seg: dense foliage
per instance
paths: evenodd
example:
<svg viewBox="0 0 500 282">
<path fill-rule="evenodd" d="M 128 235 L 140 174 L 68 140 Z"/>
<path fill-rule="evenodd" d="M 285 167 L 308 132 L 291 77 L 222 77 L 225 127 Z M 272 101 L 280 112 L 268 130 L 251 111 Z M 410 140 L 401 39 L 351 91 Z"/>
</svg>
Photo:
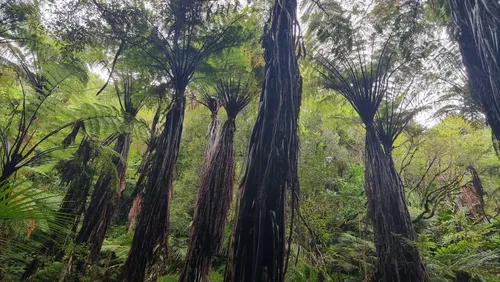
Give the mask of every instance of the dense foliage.
<svg viewBox="0 0 500 282">
<path fill-rule="evenodd" d="M 500 281 L 500 147 L 498 125 L 500 114 L 499 64 L 500 4 L 490 0 L 387 1 L 293 0 L 260 1 L 202 0 L 140 1 L 12 0 L 0 2 L 0 281 L 409 281 Z"/>
</svg>

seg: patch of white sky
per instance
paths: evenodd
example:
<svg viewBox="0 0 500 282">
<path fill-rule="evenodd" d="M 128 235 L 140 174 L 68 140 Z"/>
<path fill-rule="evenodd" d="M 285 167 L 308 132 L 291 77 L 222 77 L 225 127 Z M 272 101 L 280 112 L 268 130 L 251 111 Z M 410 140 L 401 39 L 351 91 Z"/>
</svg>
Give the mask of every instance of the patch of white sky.
<svg viewBox="0 0 500 282">
<path fill-rule="evenodd" d="M 464 83 L 464 71 L 461 63 L 454 64 L 454 67 L 443 70 L 443 66 L 451 65 L 449 60 L 457 57 L 448 55 L 459 51 L 453 41 L 449 39 L 448 31 L 443 28 L 438 28 L 428 31 L 430 36 L 423 36 L 418 40 L 433 40 L 441 46 L 423 61 L 422 64 L 426 79 L 421 74 L 411 78 L 412 84 L 409 89 L 413 97 L 409 102 L 409 107 L 421 107 L 426 105 L 427 109 L 416 115 L 416 121 L 427 128 L 434 126 L 439 122 L 439 118 L 434 115 L 437 110 L 444 105 L 438 101 L 445 91 L 449 91 L 451 85 L 455 84 L 459 85 Z M 370 34 L 374 34 L 374 27 L 368 23 L 367 19 L 372 16 L 370 13 L 376 5 L 375 0 L 338 0 L 345 17 L 349 19 L 352 27 L 357 36 L 365 37 L 365 45 L 359 50 L 367 59 L 372 55 L 374 46 L 382 46 L 386 39 L 382 36 L 377 37 L 367 40 Z M 76 2 L 73 0 L 57 0 L 53 1 L 41 1 L 41 9 L 42 17 L 46 23 L 53 23 L 56 14 L 69 9 Z M 89 64 L 89 69 L 104 81 L 108 79 L 110 66 L 115 50 L 109 50 L 107 55 L 110 62 L 100 62 Z M 260 7 L 264 4 L 268 9 L 258 9 L 264 23 L 269 15 L 268 11 L 272 4 L 269 0 L 254 1 L 250 0 L 226 0 L 233 4 L 238 3 L 240 8 L 249 6 Z M 311 12 L 307 8 L 315 4 L 310 0 L 302 0 L 299 6 L 299 21 L 303 35 L 306 31 L 308 23 L 301 20 L 306 13 Z M 84 25 L 86 20 L 102 20 L 98 14 L 85 16 L 92 16 L 92 19 L 85 19 L 83 14 L 76 8 L 72 15 L 73 21 L 81 18 L 79 23 Z M 147 8 L 151 8 L 151 1 L 131 1 L 142 4 Z M 456 104 L 460 101 L 447 101 L 446 102 Z M 392 87 L 392 89 L 407 89 L 402 87 Z M 435 79 L 429 80 L 429 76 Z"/>
<path fill-rule="evenodd" d="M 68 25 L 70 20 L 79 25 L 85 27 L 87 22 L 92 21 L 101 21 L 100 15 L 98 14 L 85 13 L 84 10 L 79 8 L 80 1 L 68 0 L 54 0 L 50 1 L 40 1 L 40 10 L 42 22 L 45 25 L 56 29 L 60 20 L 66 21 Z M 107 63 L 102 61 L 97 62 L 90 62 L 86 64 L 89 69 L 89 71 L 105 81 L 109 78 L 109 67 Z M 108 50 L 108 57 L 113 57 L 112 50 Z"/>
<path fill-rule="evenodd" d="M 466 81 L 464 77 L 464 68 L 460 61 L 456 62 L 460 57 L 457 46 L 449 37 L 449 31 L 444 27 L 435 26 L 435 29 L 426 30 L 427 34 L 420 35 L 418 44 L 428 47 L 432 44 L 438 47 L 427 57 L 421 61 L 422 69 L 419 73 L 415 73 L 413 77 L 408 77 L 405 79 L 412 82 L 407 88 L 400 85 L 389 87 L 389 90 L 408 90 L 406 109 L 417 108 L 425 108 L 415 118 L 417 122 L 427 128 L 433 127 L 438 123 L 440 118 L 435 115 L 438 109 L 446 104 L 457 104 L 461 102 L 456 100 L 451 100 L 444 102 L 439 101 L 441 96 L 452 88 L 453 85 L 463 85 Z M 372 57 L 373 49 L 384 45 L 390 31 L 384 31 L 386 36 L 382 36 L 370 37 L 375 31 L 374 27 L 370 24 L 370 17 L 375 16 L 371 14 L 377 3 L 376 0 L 338 0 L 339 5 L 342 9 L 343 17 L 349 19 L 352 28 L 356 37 L 355 39 L 363 42 L 359 48 L 359 52 L 364 60 L 368 60 Z M 315 5 L 313 1 L 309 0 L 304 0 L 309 5 Z M 307 23 L 302 23 L 303 29 L 307 27 Z M 304 10 L 303 8 L 300 15 L 304 15 Z M 403 0 L 398 3 L 404 4 Z"/>
<path fill-rule="evenodd" d="M 51 1 L 42 1 L 41 12 L 43 22 L 47 25 L 53 24 L 57 14 L 66 13 L 68 10 L 73 10 L 71 15 L 73 20 L 84 27 L 88 21 L 103 21 L 96 9 L 96 14 L 83 13 L 81 9 L 76 9 L 77 5 L 81 5 L 80 1 L 70 0 L 53 0 Z M 105 50 L 106 52 L 107 61 L 102 61 L 89 63 L 88 66 L 90 71 L 104 81 L 108 80 L 110 73 L 111 64 L 116 51 L 117 50 Z M 111 0 L 112 5 L 117 6 L 133 5 L 137 6 L 141 6 L 150 11 L 152 17 L 161 17 L 158 10 L 153 9 L 153 5 L 161 5 L 161 3 L 166 4 L 165 0 L 151 0 L 147 1 L 139 0 Z M 255 1 L 239 0 L 227 0 L 222 2 L 234 4 L 238 3 L 240 8 L 255 4 Z M 71 9 L 72 5 L 76 8 Z"/>
</svg>

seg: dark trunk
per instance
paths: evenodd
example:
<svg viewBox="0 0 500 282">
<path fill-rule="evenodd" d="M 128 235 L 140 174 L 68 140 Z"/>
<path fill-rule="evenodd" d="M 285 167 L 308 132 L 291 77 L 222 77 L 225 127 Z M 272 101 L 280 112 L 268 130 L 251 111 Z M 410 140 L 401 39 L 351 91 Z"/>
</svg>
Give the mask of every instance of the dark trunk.
<svg viewBox="0 0 500 282">
<path fill-rule="evenodd" d="M 207 166 L 207 162 L 211 160 L 211 158 L 214 153 L 215 148 L 219 136 L 220 122 L 217 111 L 212 111 L 211 118 L 211 122 L 209 125 L 207 135 L 207 143 L 205 151 L 204 161 L 204 165 Z"/>
<path fill-rule="evenodd" d="M 15 167 L 18 165 L 18 161 L 11 159 L 9 159 L 7 163 L 3 164 L 2 168 L 2 172 L 0 176 L 0 187 L 4 187 L 2 192 L 6 191 L 10 185 L 9 178 L 19 169 Z M 10 192 L 5 195 L 1 197 L 0 196 L 0 200 L 6 200 L 10 196 Z"/>
<path fill-rule="evenodd" d="M 68 226 L 67 231 L 71 231 L 74 234 L 80 221 L 80 218 L 84 211 L 87 198 L 94 175 L 94 169 L 90 163 L 94 161 L 95 153 L 90 140 L 84 139 L 81 143 L 75 155 L 75 158 L 59 165 L 61 177 L 63 183 L 69 184 L 68 190 L 56 214 L 55 222 L 56 226 L 49 234 L 49 239 L 45 241 L 43 253 L 48 257 L 53 257 L 57 260 L 63 259 L 65 243 L 73 240 L 73 235 L 66 233 L 62 233 L 57 226 Z M 40 260 L 36 257 L 26 268 L 22 278 L 23 281 L 28 281 L 35 273 L 40 266 Z"/>
<path fill-rule="evenodd" d="M 213 155 L 207 154 L 201 186 L 198 195 L 198 199 L 192 226 L 191 227 L 190 238 L 187 255 L 187 259 L 179 279 L 180 282 L 209 282 L 208 276 L 214 257 L 220 253 L 224 239 L 225 227 L 229 208 L 231 203 L 234 180 L 234 154 L 233 143 L 235 128 L 235 122 L 234 118 L 229 118 L 224 124 L 222 131 L 215 146 L 212 148 L 207 147 L 207 152 L 213 152 Z M 211 137 L 210 132 L 213 134 L 215 126 L 212 122 L 209 128 L 209 138 Z"/>
<path fill-rule="evenodd" d="M 488 123 L 492 129 L 496 139 L 500 141 L 500 118 L 498 109 L 490 109 L 491 107 L 495 107 L 493 92 L 487 76 L 487 72 L 483 67 L 478 53 L 479 51 L 473 40 L 472 34 L 471 34 L 463 30 L 457 39 L 462 58 L 468 77 L 468 84 L 471 95 L 475 102 L 480 105 L 486 117 Z"/>
<path fill-rule="evenodd" d="M 3 166 L 2 174 L 0 176 L 0 184 L 4 185 L 8 185 L 7 182 L 8 178 L 13 175 L 16 171 L 15 167 L 17 164 L 17 163 L 10 161 L 12 162 L 9 162 Z"/>
<path fill-rule="evenodd" d="M 498 58 L 500 51 L 498 43 L 489 42 L 490 40 L 489 36 L 494 35 L 500 36 L 500 20 L 497 15 L 493 15 L 486 11 L 485 5 L 491 4 L 490 12 L 499 11 L 498 4 L 491 1 L 478 2 L 474 0 L 450 0 L 454 20 L 460 30 L 456 37 L 468 77 L 468 82 L 471 96 L 478 105 L 480 105 L 493 132 L 497 140 L 500 140 L 500 78 L 498 77 L 500 73 L 500 61 Z"/>
<path fill-rule="evenodd" d="M 94 159 L 89 155 L 90 151 L 89 151 L 82 161 L 81 166 L 79 166 L 72 172 L 67 172 L 72 174 L 77 177 L 72 180 L 68 190 L 65 196 L 56 216 L 56 224 L 63 226 L 70 226 L 71 232 L 75 232 L 80 221 L 80 217 L 84 213 L 87 198 L 94 175 L 94 169 L 90 166 L 90 162 Z M 61 259 L 64 254 L 64 244 L 60 244 L 69 240 L 67 239 L 73 240 L 73 237 L 69 238 L 67 233 L 64 239 L 58 231 L 52 231 L 51 239 L 45 243 L 46 250 L 45 252 L 46 256 L 54 256 L 58 259 Z M 91 150 L 87 148 L 85 150 Z"/>
<path fill-rule="evenodd" d="M 385 282 L 422 282 L 425 278 L 425 274 L 418 250 L 415 244 L 416 236 L 406 204 L 404 188 L 393 161 L 390 148 L 383 150 L 374 125 L 367 125 L 365 148 L 365 189 L 369 203 L 369 216 L 374 225 L 375 243 L 380 267 L 383 271 Z"/>
<path fill-rule="evenodd" d="M 113 162 L 117 172 L 118 178 L 118 187 L 116 190 L 113 186 L 112 176 L 108 173 L 101 173 L 94 189 L 89 206 L 86 213 L 80 230 L 76 238 L 76 243 L 81 244 L 88 244 L 89 253 L 85 261 L 78 261 L 78 267 L 79 271 L 84 271 L 86 264 L 93 262 L 97 259 L 107 231 L 111 223 L 117 202 L 125 186 L 125 180 L 127 165 L 127 159 L 131 142 L 130 134 L 126 133 L 118 136 L 114 149 L 120 156 L 114 157 Z"/>
<path fill-rule="evenodd" d="M 475 194 L 477 195 L 479 202 L 480 207 L 479 205 L 480 214 L 485 217 L 488 222 L 490 222 L 486 214 L 485 209 L 484 194 L 484 190 L 481 179 L 480 179 L 479 175 L 476 170 L 471 164 L 467 168 L 471 174 L 472 180 L 473 185 L 475 189 Z"/>
<path fill-rule="evenodd" d="M 129 255 L 122 271 L 120 281 L 127 281 L 131 282 L 142 281 L 154 281 L 162 270 L 161 267 L 154 270 L 150 269 L 156 263 L 157 257 L 165 261 L 169 226 L 170 195 L 174 176 L 174 172 L 178 157 L 183 124 L 185 105 L 184 89 L 177 90 L 172 107 L 168 112 L 163 130 L 157 141 L 150 175 L 148 179 L 145 192 L 143 209 L 136 227 L 135 234 Z"/>
<path fill-rule="evenodd" d="M 158 106 L 157 110 L 154 117 L 151 129 L 151 135 L 147 144 L 146 150 L 142 156 L 141 162 L 138 169 L 137 173 L 139 177 L 133 192 L 129 199 L 128 198 L 121 207 L 121 214 L 126 216 L 128 220 L 128 232 L 134 229 L 137 222 L 138 217 L 142 209 L 143 200 L 146 181 L 151 169 L 153 154 L 156 148 L 157 135 L 156 137 L 157 127 L 161 113 L 161 106 Z"/>
<path fill-rule="evenodd" d="M 298 145 L 297 126 L 301 95 L 301 78 L 297 62 L 296 47 L 297 40 L 296 0 L 275 1 L 270 22 L 266 27 L 263 41 L 266 63 L 266 74 L 261 96 L 258 117 L 252 134 L 245 173 L 240 186 L 239 199 L 225 277 L 225 281 L 284 281 L 285 269 L 285 224 L 286 188 L 292 188 L 292 198 L 298 193 L 297 164 Z"/>
</svg>

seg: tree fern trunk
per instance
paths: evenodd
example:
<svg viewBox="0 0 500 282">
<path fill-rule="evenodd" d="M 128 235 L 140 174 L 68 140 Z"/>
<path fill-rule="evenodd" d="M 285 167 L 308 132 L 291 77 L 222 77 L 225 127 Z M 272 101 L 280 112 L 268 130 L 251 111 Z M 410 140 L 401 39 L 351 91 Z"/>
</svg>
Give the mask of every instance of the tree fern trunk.
<svg viewBox="0 0 500 282">
<path fill-rule="evenodd" d="M 482 217 L 486 218 L 487 221 L 490 222 L 490 220 L 487 215 L 485 210 L 485 206 L 484 195 L 485 195 L 484 190 L 481 179 L 475 168 L 471 165 L 470 164 L 467 168 L 470 173 L 471 173 L 472 181 L 477 196 L 479 201 L 479 213 Z"/>
<path fill-rule="evenodd" d="M 95 157 L 95 153 L 90 140 L 86 138 L 82 140 L 74 158 L 60 165 L 61 178 L 63 183 L 69 184 L 69 187 L 59 208 L 55 220 L 55 224 L 59 226 L 69 226 L 68 231 L 75 232 L 79 223 L 80 218 L 84 211 L 87 198 L 93 180 L 94 170 L 91 164 Z M 47 257 L 55 257 L 56 260 L 60 260 L 64 254 L 64 249 L 65 243 L 74 239 L 74 237 L 68 233 L 62 233 L 57 227 L 50 231 L 49 238 L 44 244 L 42 253 Z M 39 267 L 41 262 L 39 258 L 35 258 L 28 264 L 22 277 L 22 281 L 28 281 L 36 272 Z"/>
<path fill-rule="evenodd" d="M 100 175 L 93 192 L 89 206 L 86 213 L 80 230 L 76 238 L 77 244 L 88 244 L 89 253 L 85 261 L 78 261 L 78 270 L 83 271 L 87 263 L 93 262 L 97 259 L 107 231 L 111 223 L 115 210 L 118 199 L 125 186 L 125 180 L 127 165 L 126 159 L 127 159 L 131 142 L 131 135 L 127 133 L 118 136 L 114 149 L 120 156 L 113 159 L 113 163 L 116 169 L 118 177 L 118 190 L 113 187 L 112 176 L 107 172 Z"/>
<path fill-rule="evenodd" d="M 220 253 L 224 239 L 225 227 L 229 208 L 231 203 L 234 180 L 234 154 L 233 143 L 235 128 L 235 122 L 234 118 L 229 118 L 224 124 L 220 137 L 214 148 L 206 148 L 214 153 L 212 155 L 207 155 L 202 182 L 198 195 L 195 213 L 191 230 L 186 262 L 180 276 L 179 282 L 209 282 L 209 273 L 213 258 Z"/>
<path fill-rule="evenodd" d="M 67 229 L 75 232 L 79 223 L 80 218 L 84 211 L 87 198 L 92 183 L 93 171 L 86 171 L 83 166 L 82 169 L 77 175 L 77 177 L 70 186 L 65 196 L 56 216 L 56 223 L 66 227 L 69 223 L 71 227 Z M 46 241 L 45 248 L 45 256 L 54 256 L 58 259 L 60 259 L 64 253 L 63 245 L 56 245 L 61 244 L 69 239 L 61 237 L 61 234 L 56 230 L 52 232 L 51 239 Z M 72 235 L 70 241 L 74 240 Z M 84 166 L 88 166 L 87 162 Z"/>
<path fill-rule="evenodd" d="M 143 209 L 136 227 L 136 230 L 129 255 L 122 271 L 120 281 L 128 281 L 133 282 L 146 280 L 146 274 L 155 262 L 155 258 L 165 258 L 169 228 L 169 220 L 170 198 L 175 168 L 178 157 L 184 117 L 185 103 L 184 90 L 178 90 L 175 95 L 176 99 L 167 114 L 166 121 L 162 132 L 158 138 L 151 168 L 151 173 L 148 179 L 145 193 Z M 149 273 L 147 279 L 154 280 L 158 275 L 159 269 Z"/>
<path fill-rule="evenodd" d="M 480 105 L 497 140 L 500 140 L 500 60 L 498 59 L 500 55 L 500 43 L 497 41 L 500 36 L 500 6 L 496 1 L 488 0 L 484 1 L 468 0 L 450 0 L 450 6 L 452 10 L 454 20 L 460 30 L 456 38 L 459 46 L 465 68 L 469 79 L 468 82 L 471 95 L 475 102 Z"/>
<path fill-rule="evenodd" d="M 215 151 L 215 147 L 217 144 L 219 136 L 219 131 L 221 126 L 220 121 L 218 117 L 218 113 L 216 112 L 212 112 L 211 117 L 211 121 L 208 128 L 207 135 L 207 144 L 205 149 L 204 162 L 204 166 L 207 166 L 209 161 L 212 159 L 212 155 L 213 155 Z"/>
<path fill-rule="evenodd" d="M 150 173 L 151 163 L 152 163 L 153 153 L 156 149 L 157 135 L 156 137 L 157 127 L 160 119 L 161 111 L 161 106 L 158 106 L 152 123 L 151 130 L 151 135 L 147 144 L 146 150 L 142 156 L 140 165 L 137 174 L 139 174 L 139 177 L 132 194 L 130 198 L 126 200 L 124 204 L 121 206 L 121 210 L 120 214 L 126 216 L 128 220 L 128 231 L 134 230 L 138 217 L 142 209 L 143 199 L 144 193 L 147 177 Z"/>
<path fill-rule="evenodd" d="M 265 49 L 266 73 L 261 95 L 258 117 L 251 137 L 246 169 L 239 191 L 239 200 L 225 277 L 225 281 L 284 281 L 285 261 L 285 201 L 287 188 L 298 189 L 297 172 L 297 158 L 298 148 L 297 125 L 301 95 L 301 78 L 297 62 L 297 37 L 296 0 L 275 1 L 270 22 L 266 27 L 262 45 Z M 292 197 L 296 196 L 296 191 L 292 191 Z"/>
<path fill-rule="evenodd" d="M 367 125 L 365 148 L 365 189 L 369 203 L 369 214 L 374 226 L 375 242 L 379 265 L 383 272 L 385 282 L 424 282 L 424 271 L 418 250 L 415 245 L 416 235 L 411 222 L 411 218 L 407 208 L 403 185 L 395 167 L 390 150 L 383 151 L 376 131 L 373 125 Z"/>
</svg>

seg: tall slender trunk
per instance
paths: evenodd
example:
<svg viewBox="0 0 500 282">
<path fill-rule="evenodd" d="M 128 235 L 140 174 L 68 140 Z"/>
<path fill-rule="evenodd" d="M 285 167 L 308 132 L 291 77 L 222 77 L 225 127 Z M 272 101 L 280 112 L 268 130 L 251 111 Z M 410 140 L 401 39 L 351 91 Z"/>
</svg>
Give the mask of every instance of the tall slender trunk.
<svg viewBox="0 0 500 282">
<path fill-rule="evenodd" d="M 365 189 L 369 203 L 369 216 L 374 225 L 375 243 L 380 267 L 383 271 L 385 282 L 422 282 L 425 278 L 425 272 L 418 251 L 415 244 L 416 236 L 406 204 L 404 188 L 393 161 L 390 147 L 383 151 L 377 132 L 373 125 L 369 123 L 366 127 L 365 154 Z"/>
<path fill-rule="evenodd" d="M 215 153 L 215 149 L 219 137 L 219 133 L 220 127 L 221 126 L 217 111 L 212 111 L 211 114 L 211 121 L 208 128 L 207 135 L 207 144 L 205 149 L 204 162 L 204 166 L 207 166 L 209 161 L 212 159 L 212 155 Z"/>
<path fill-rule="evenodd" d="M 479 50 L 475 44 L 471 32 L 464 30 L 457 38 L 457 40 L 462 58 L 468 77 L 468 84 L 469 90 L 474 101 L 480 105 L 486 117 L 488 123 L 492 129 L 496 139 L 500 141 L 500 115 L 499 117 L 500 110 L 497 112 L 488 109 L 495 106 L 493 91 L 489 82 L 487 71 L 483 68 L 479 54 Z"/>
<path fill-rule="evenodd" d="M 156 133 L 161 114 L 161 103 L 157 109 L 151 127 L 151 135 L 147 143 L 147 147 L 141 158 L 141 162 L 137 171 L 139 177 L 131 196 L 124 202 L 120 208 L 120 216 L 128 218 L 128 232 L 134 229 L 139 215 L 142 209 L 143 199 L 146 181 L 150 171 L 154 150 L 155 152 L 157 138 Z"/>
<path fill-rule="evenodd" d="M 169 227 L 170 194 L 171 192 L 175 169 L 179 153 L 180 142 L 182 133 L 185 105 L 184 89 L 177 89 L 172 107 L 168 112 L 162 132 L 158 138 L 152 164 L 150 175 L 148 179 L 145 193 L 143 209 L 136 227 L 135 233 L 130 252 L 121 274 L 120 281 L 127 281 L 132 282 L 149 280 L 154 281 L 159 274 L 160 270 L 150 270 L 155 263 L 156 257 L 165 260 Z"/>
<path fill-rule="evenodd" d="M 475 102 L 480 105 L 493 132 L 497 140 L 500 140 L 500 77 L 500 61 L 498 57 L 500 53 L 500 49 L 498 39 L 495 39 L 496 42 L 488 42 L 491 36 L 500 37 L 500 19 L 497 12 L 500 11 L 499 5 L 493 1 L 459 0 L 450 0 L 450 6 L 452 10 L 454 20 L 460 30 L 456 37 L 462 58 L 468 77 L 468 82 L 471 95 Z M 485 5 L 492 5 L 487 10 Z M 493 50 L 495 46 L 497 50 Z"/>
<path fill-rule="evenodd" d="M 125 180 L 127 165 L 127 159 L 131 142 L 131 137 L 129 133 L 125 133 L 118 136 L 114 149 L 120 156 L 113 158 L 113 163 L 116 169 L 118 177 L 118 189 L 114 189 L 112 176 L 108 173 L 101 173 L 94 189 L 89 206 L 86 213 L 80 230 L 76 238 L 76 243 L 81 244 L 88 244 L 89 253 L 86 259 L 78 261 L 78 267 L 79 271 L 84 271 L 86 264 L 93 262 L 97 259 L 107 231 L 111 223 L 115 210 L 118 199 L 125 186 Z"/>
<path fill-rule="evenodd" d="M 67 192 L 56 215 L 55 223 L 65 227 L 69 223 L 71 232 L 75 232 L 80 221 L 80 217 L 84 212 L 89 191 L 92 184 L 95 170 L 90 164 L 93 160 L 95 156 L 92 149 L 87 147 L 89 142 L 82 141 L 80 157 L 81 158 L 79 166 L 72 172 L 67 172 L 75 174 L 76 178 L 71 180 L 71 183 Z M 56 229 L 51 235 L 51 240 L 48 240 L 45 245 L 45 256 L 54 256 L 60 260 L 64 252 L 62 245 L 58 245 L 70 238 L 62 238 Z M 70 240 L 73 240 L 72 235 Z"/>
<path fill-rule="evenodd" d="M 298 187 L 297 170 L 298 139 L 297 132 L 297 122 L 299 113 L 301 94 L 301 78 L 298 66 L 296 52 L 298 39 L 296 35 L 297 25 L 296 12 L 297 0 L 276 0 L 272 11 L 271 20 L 266 26 L 263 41 L 266 64 L 265 79 L 261 95 L 258 117 L 251 137 L 246 169 L 240 188 L 238 205 L 225 277 L 225 281 L 284 281 L 285 271 L 285 224 L 286 190 L 292 188 L 292 198 L 296 196 Z"/>
<path fill-rule="evenodd" d="M 232 193 L 234 182 L 234 152 L 233 143 L 235 130 L 236 130 L 234 118 L 229 118 L 224 124 L 222 131 L 215 146 L 206 149 L 213 151 L 213 155 L 207 154 L 201 186 L 199 191 L 193 223 L 191 227 L 189 243 L 186 262 L 180 276 L 179 282 L 209 282 L 209 273 L 214 257 L 220 253 L 224 239 L 226 221 L 232 198 Z"/>
<path fill-rule="evenodd" d="M 87 198 L 93 179 L 95 170 L 91 164 L 96 156 L 90 140 L 84 139 L 80 144 L 79 148 L 75 154 L 75 158 L 60 165 L 61 178 L 63 183 L 69 184 L 68 190 L 56 214 L 55 223 L 57 226 L 51 230 L 49 235 L 49 239 L 44 243 L 43 252 L 46 257 L 55 257 L 56 260 L 60 260 L 64 254 L 64 246 L 66 242 L 74 240 L 72 236 L 68 233 L 61 233 L 58 226 L 69 226 L 68 229 L 62 231 L 70 231 L 74 234 L 80 221 L 80 218 L 84 211 Z M 21 279 L 28 282 L 41 266 L 41 260 L 36 256 L 27 266 Z"/>
<path fill-rule="evenodd" d="M 480 214 L 484 217 L 485 217 L 488 222 L 490 222 L 485 210 L 484 191 L 484 190 L 481 179 L 475 168 L 471 165 L 470 164 L 467 168 L 471 174 L 472 180 L 473 185 L 475 189 L 475 192 L 478 198 L 480 206 L 479 205 Z"/>
</svg>

